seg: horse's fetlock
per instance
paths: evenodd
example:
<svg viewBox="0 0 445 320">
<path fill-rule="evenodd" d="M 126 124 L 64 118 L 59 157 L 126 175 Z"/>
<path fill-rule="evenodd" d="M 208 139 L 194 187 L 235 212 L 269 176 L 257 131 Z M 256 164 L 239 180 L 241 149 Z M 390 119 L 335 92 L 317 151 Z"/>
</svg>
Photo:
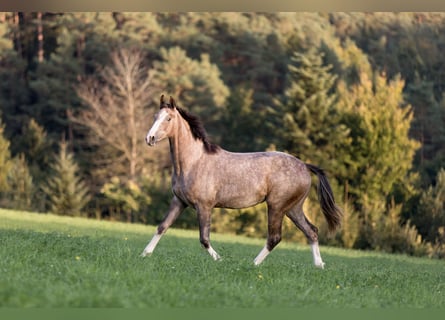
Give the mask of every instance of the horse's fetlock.
<svg viewBox="0 0 445 320">
<path fill-rule="evenodd" d="M 201 245 L 206 249 L 208 249 L 210 246 L 210 241 L 206 239 L 202 239 L 201 237 L 200 241 Z"/>
<path fill-rule="evenodd" d="M 318 232 L 315 232 L 310 234 L 309 233 L 308 238 L 309 242 L 312 243 L 318 242 Z"/>
<path fill-rule="evenodd" d="M 167 228 L 165 226 L 161 225 L 159 225 L 157 229 L 157 234 L 160 235 L 164 234 Z"/>
<path fill-rule="evenodd" d="M 267 241 L 267 247 L 270 252 L 275 246 L 279 244 L 281 240 L 281 236 L 280 234 L 276 234 L 269 237 Z"/>
</svg>

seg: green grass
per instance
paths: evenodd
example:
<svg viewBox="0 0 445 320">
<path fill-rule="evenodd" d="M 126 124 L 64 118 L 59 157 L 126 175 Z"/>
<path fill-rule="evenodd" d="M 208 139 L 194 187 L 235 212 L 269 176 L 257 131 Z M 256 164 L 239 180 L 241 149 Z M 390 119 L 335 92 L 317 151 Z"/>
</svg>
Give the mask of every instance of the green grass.
<svg viewBox="0 0 445 320">
<path fill-rule="evenodd" d="M 281 243 L 258 268 L 253 265 L 253 260 L 264 244 L 264 239 L 250 239 L 239 236 L 212 234 L 212 245 L 224 260 L 216 262 L 200 247 L 197 231 L 170 229 L 162 239 L 151 257 L 141 258 L 140 254 L 156 229 L 151 226 L 134 225 L 14 211 L 0 209 L 0 306 L 5 307 L 249 307 L 401 307 L 420 308 L 445 306 L 445 261 L 321 247 L 321 253 L 327 267 L 322 271 L 313 267 L 309 246 L 292 243 Z"/>
</svg>

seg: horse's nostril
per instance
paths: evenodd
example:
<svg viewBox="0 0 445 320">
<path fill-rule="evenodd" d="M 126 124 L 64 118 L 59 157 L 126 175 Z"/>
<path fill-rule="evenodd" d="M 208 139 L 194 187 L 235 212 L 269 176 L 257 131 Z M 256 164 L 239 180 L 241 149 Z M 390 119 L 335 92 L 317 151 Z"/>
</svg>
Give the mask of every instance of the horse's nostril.
<svg viewBox="0 0 445 320">
<path fill-rule="evenodd" d="M 155 143 L 155 137 L 153 136 L 147 136 L 146 139 L 146 143 L 151 146 L 152 145 L 156 144 Z"/>
</svg>

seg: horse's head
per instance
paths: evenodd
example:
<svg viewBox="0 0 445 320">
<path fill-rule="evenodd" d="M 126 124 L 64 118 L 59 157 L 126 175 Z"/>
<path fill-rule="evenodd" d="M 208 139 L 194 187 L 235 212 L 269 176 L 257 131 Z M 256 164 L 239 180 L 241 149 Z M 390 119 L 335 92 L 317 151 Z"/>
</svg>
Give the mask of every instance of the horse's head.
<svg viewBox="0 0 445 320">
<path fill-rule="evenodd" d="M 170 98 L 170 102 L 166 103 L 164 100 L 164 95 L 162 95 L 160 99 L 160 111 L 156 113 L 154 118 L 154 122 L 151 128 L 148 132 L 146 138 L 146 143 L 150 146 L 154 146 L 158 142 L 166 138 L 171 136 L 174 120 L 177 117 L 176 104 L 174 100 L 171 96 Z"/>
</svg>

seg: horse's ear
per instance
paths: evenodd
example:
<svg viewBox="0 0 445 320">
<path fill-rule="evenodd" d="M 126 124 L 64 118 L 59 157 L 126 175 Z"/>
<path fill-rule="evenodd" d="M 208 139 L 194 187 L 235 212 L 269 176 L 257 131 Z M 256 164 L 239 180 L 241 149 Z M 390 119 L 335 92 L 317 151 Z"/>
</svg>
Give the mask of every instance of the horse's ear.
<svg viewBox="0 0 445 320">
<path fill-rule="evenodd" d="M 162 94 L 160 98 L 160 108 L 162 108 L 162 106 L 163 106 L 165 102 L 164 101 L 164 95 Z"/>
<path fill-rule="evenodd" d="M 172 96 L 170 96 L 170 104 L 172 108 L 175 108 L 176 107 L 176 103 Z"/>
</svg>

